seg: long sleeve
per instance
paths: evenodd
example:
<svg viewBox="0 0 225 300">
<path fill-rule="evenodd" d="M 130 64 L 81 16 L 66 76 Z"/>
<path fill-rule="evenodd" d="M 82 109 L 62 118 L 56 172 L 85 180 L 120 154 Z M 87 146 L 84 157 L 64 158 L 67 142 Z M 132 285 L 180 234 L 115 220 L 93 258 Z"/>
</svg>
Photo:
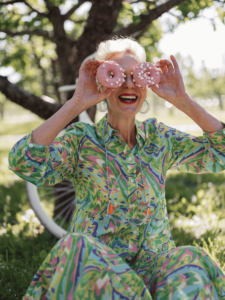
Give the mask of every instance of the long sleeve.
<svg viewBox="0 0 225 300">
<path fill-rule="evenodd" d="M 174 169 L 180 171 L 192 173 L 217 173 L 221 172 L 225 170 L 225 128 L 213 133 L 203 132 L 203 136 L 198 136 L 196 137 L 178 130 L 170 127 L 160 122 L 159 125 L 159 131 L 165 136 L 167 143 L 170 160 L 168 169 Z M 224 122 L 220 121 L 224 126 L 225 126 Z"/>
<path fill-rule="evenodd" d="M 55 139 L 52 144 L 48 146 L 38 145 L 32 142 L 32 132 L 17 142 L 13 147 L 9 153 L 9 169 L 11 170 L 21 178 L 30 182 L 37 186 L 43 185 L 52 186 L 66 179 L 69 179 L 73 174 L 76 168 L 77 160 L 77 154 L 80 140 L 85 134 L 85 123 L 80 122 L 69 125 L 62 136 Z"/>
</svg>

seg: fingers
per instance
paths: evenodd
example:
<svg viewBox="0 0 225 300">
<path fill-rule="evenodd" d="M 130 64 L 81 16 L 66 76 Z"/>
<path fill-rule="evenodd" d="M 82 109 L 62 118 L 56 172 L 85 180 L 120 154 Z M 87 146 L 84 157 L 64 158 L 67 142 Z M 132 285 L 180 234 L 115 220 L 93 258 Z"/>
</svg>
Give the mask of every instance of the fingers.
<svg viewBox="0 0 225 300">
<path fill-rule="evenodd" d="M 105 95 L 109 95 L 114 91 L 116 90 L 114 89 L 112 89 L 108 88 L 104 93 Z"/>
<path fill-rule="evenodd" d="M 80 69 L 80 71 L 86 70 L 90 68 L 94 68 L 94 67 L 96 68 L 103 63 L 103 61 L 93 60 L 91 60 L 90 58 L 84 62 Z"/>
<path fill-rule="evenodd" d="M 180 69 L 178 64 L 177 61 L 173 55 L 170 55 L 170 57 L 172 61 L 174 66 L 175 72 L 180 72 Z"/>
<path fill-rule="evenodd" d="M 92 78 L 94 78 L 96 75 L 98 67 L 105 61 L 101 61 L 88 59 L 88 60 L 85 61 L 79 70 L 79 76 L 82 76 L 80 75 L 85 74 L 91 77 Z"/>
<path fill-rule="evenodd" d="M 170 56 L 172 63 L 168 60 L 167 59 L 163 59 L 156 63 L 156 67 L 159 67 L 162 71 L 163 73 L 167 72 L 171 72 L 180 73 L 180 69 L 178 64 L 177 61 L 173 55 L 170 55 Z"/>
<path fill-rule="evenodd" d="M 168 71 L 168 70 L 165 64 L 163 63 L 162 63 L 161 59 L 160 61 L 156 63 L 156 67 L 160 68 L 162 72 L 163 73 L 169 72 Z"/>
<path fill-rule="evenodd" d="M 163 72 L 174 72 L 174 69 L 172 64 L 169 60 L 165 59 L 164 59 L 160 60 L 160 61 L 156 63 L 156 67 L 160 67 Z"/>
</svg>

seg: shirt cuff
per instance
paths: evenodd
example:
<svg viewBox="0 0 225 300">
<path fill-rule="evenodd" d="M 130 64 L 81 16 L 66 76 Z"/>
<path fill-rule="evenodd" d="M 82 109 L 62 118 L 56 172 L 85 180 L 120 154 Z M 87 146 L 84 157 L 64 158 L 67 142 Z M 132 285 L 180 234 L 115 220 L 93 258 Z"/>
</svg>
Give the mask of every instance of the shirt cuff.
<svg viewBox="0 0 225 300">
<path fill-rule="evenodd" d="M 49 147 L 50 146 L 46 146 L 37 144 L 35 144 L 32 140 L 33 129 L 32 132 L 26 136 L 26 145 L 29 150 L 36 149 L 40 151 L 42 151 Z"/>
<path fill-rule="evenodd" d="M 225 137 L 225 122 L 224 122 L 220 120 L 219 120 L 223 126 L 224 128 L 220 129 L 219 131 L 213 132 L 203 132 L 203 136 L 205 136 L 211 138 L 223 138 Z"/>
</svg>

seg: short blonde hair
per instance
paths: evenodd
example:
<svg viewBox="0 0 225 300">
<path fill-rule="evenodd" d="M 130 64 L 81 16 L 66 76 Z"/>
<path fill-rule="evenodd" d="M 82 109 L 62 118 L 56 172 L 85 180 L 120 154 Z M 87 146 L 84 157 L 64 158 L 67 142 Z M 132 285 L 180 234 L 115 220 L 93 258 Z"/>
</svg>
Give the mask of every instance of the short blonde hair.
<svg viewBox="0 0 225 300">
<path fill-rule="evenodd" d="M 118 37 L 116 36 L 111 39 L 101 42 L 97 47 L 96 53 L 95 55 L 95 59 L 100 60 L 107 60 L 111 55 L 112 54 L 116 53 L 125 52 L 133 54 L 137 59 L 140 62 L 146 62 L 146 55 L 144 47 L 138 43 L 135 39 L 128 37 Z"/>
</svg>

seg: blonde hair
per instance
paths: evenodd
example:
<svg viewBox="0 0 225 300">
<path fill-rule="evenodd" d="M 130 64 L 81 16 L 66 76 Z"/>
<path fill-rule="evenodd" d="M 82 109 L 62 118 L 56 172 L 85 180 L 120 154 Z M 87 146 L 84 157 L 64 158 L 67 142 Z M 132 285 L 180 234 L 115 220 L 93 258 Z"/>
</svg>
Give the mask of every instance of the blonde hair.
<svg viewBox="0 0 225 300">
<path fill-rule="evenodd" d="M 95 55 L 95 59 L 100 60 L 107 60 L 112 54 L 117 53 L 124 52 L 133 54 L 137 59 L 140 62 L 145 62 L 146 60 L 146 55 L 144 47 L 138 43 L 135 39 L 128 37 L 120 37 L 114 36 L 113 38 L 102 42 L 97 46 L 96 54 Z"/>
</svg>

